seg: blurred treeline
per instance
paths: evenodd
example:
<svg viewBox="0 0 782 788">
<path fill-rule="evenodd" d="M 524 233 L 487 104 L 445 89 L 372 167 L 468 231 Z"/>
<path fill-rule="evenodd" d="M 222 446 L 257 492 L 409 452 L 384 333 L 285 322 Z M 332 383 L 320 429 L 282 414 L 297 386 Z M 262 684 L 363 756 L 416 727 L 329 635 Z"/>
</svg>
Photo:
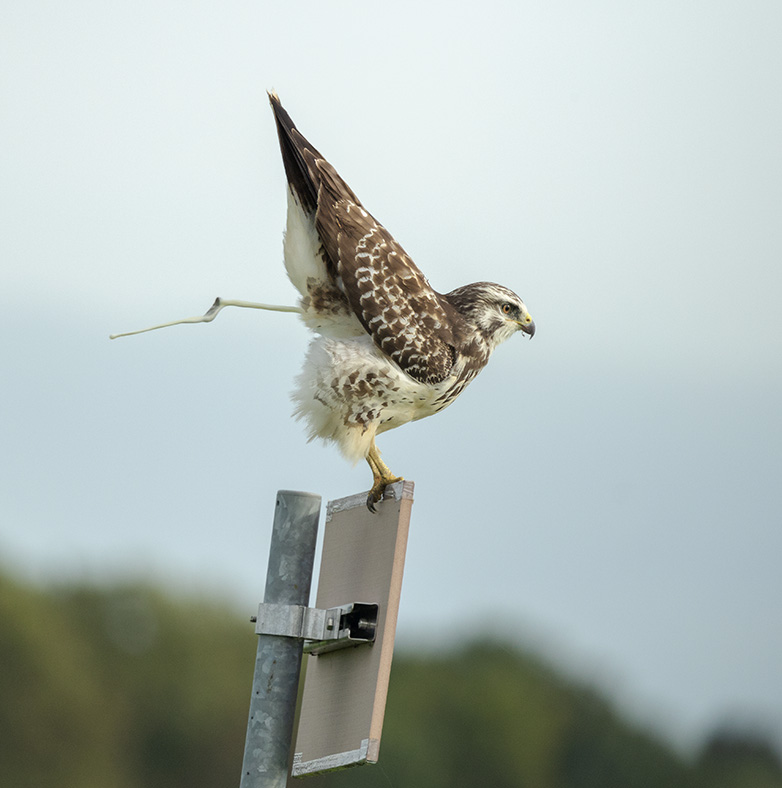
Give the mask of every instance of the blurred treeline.
<svg viewBox="0 0 782 788">
<path fill-rule="evenodd" d="M 147 587 L 64 587 L 41 590 L 0 575 L 0 787 L 43 788 L 215 788 L 239 784 L 256 639 L 251 624 L 226 608 L 198 600 L 175 599 Z M 438 655 L 398 654 L 395 658 L 379 764 L 295 782 L 304 786 L 389 786 L 393 788 L 611 788 L 782 788 L 780 758 L 762 737 L 726 730 L 714 734 L 695 757 L 687 759 L 650 733 L 624 721 L 597 691 L 562 677 L 553 668 L 513 646 L 478 642 Z"/>
</svg>

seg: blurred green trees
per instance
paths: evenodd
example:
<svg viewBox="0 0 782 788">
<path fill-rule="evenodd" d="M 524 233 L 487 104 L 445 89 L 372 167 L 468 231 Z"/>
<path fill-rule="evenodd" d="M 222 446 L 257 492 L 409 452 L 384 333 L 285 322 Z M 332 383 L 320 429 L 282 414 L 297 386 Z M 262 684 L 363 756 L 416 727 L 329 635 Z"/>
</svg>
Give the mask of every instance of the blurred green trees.
<svg viewBox="0 0 782 788">
<path fill-rule="evenodd" d="M 239 784 L 256 641 L 252 626 L 225 608 L 198 600 L 177 600 L 147 587 L 35 589 L 0 575 L 0 785 L 12 788 L 149 788 L 153 786 L 203 788 Z M 777 753 L 763 738 L 724 730 L 716 733 L 691 764 L 660 740 L 623 720 L 595 690 L 567 680 L 538 659 L 501 643 L 475 642 L 460 650 L 429 656 L 401 653 L 395 658 L 379 764 L 300 781 L 302 785 L 348 788 L 352 786 L 539 788 L 782 788 L 782 771 Z"/>
</svg>

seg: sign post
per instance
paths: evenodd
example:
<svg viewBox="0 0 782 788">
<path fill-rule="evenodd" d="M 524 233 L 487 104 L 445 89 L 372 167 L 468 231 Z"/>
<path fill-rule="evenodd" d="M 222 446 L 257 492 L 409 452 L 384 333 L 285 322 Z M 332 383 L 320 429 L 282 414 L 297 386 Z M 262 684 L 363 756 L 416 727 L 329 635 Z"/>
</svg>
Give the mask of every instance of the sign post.
<svg viewBox="0 0 782 788">
<path fill-rule="evenodd" d="M 284 788 L 287 781 L 291 743 L 304 640 L 273 634 L 259 634 L 240 788 Z M 264 598 L 265 603 L 290 606 L 307 606 L 309 599 L 321 502 L 321 496 L 303 492 L 279 491 L 277 495 Z"/>
</svg>

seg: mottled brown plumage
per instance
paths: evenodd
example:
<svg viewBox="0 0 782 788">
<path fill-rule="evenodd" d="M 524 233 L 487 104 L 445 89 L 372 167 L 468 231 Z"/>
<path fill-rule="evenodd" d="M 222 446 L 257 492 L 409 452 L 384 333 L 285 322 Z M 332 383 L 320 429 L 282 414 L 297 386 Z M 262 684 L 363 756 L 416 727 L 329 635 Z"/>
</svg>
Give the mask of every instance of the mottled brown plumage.
<svg viewBox="0 0 782 788">
<path fill-rule="evenodd" d="M 323 156 L 300 134 L 275 94 L 270 94 L 290 193 L 285 245 L 285 264 L 292 282 L 300 292 L 304 321 L 320 335 L 312 343 L 294 395 L 298 415 L 308 420 L 311 436 L 335 441 L 349 459 L 367 458 L 376 480 L 367 500 L 370 508 L 379 500 L 386 485 L 396 479 L 381 461 L 373 440 L 376 434 L 434 413 L 449 405 L 486 364 L 495 347 L 520 329 L 531 336 L 535 327 L 522 300 L 509 289 L 486 281 L 464 286 L 444 295 L 437 292 L 391 234 L 365 209 L 355 194 Z"/>
</svg>

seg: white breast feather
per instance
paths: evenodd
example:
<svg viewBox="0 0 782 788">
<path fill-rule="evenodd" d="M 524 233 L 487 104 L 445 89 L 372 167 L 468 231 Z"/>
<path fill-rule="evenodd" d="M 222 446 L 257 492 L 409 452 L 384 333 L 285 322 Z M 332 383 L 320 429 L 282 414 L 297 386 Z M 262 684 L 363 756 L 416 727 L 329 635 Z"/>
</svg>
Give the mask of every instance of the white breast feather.
<svg viewBox="0 0 782 788">
<path fill-rule="evenodd" d="M 317 336 L 311 343 L 301 372 L 296 381 L 296 388 L 292 394 L 296 418 L 303 418 L 309 426 L 309 440 L 317 438 L 334 441 L 348 460 L 355 462 L 365 457 L 376 434 L 432 414 L 443 407 L 434 404 L 446 383 L 434 387 L 419 383 L 406 374 L 376 347 L 370 337 L 366 335 L 350 340 L 336 340 Z"/>
</svg>

